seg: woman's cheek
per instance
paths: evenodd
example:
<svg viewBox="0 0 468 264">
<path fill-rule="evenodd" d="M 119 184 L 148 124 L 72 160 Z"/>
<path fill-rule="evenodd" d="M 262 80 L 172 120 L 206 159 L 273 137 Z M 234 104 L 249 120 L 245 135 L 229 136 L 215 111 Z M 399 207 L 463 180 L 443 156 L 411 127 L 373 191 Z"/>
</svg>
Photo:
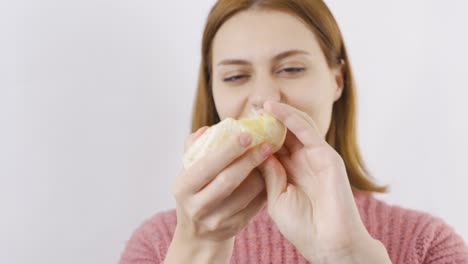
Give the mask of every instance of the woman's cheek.
<svg viewBox="0 0 468 264">
<path fill-rule="evenodd" d="M 235 90 L 233 89 L 229 90 L 229 87 L 225 88 L 222 88 L 214 91 L 213 95 L 217 111 L 221 119 L 228 118 L 226 117 L 231 117 L 235 118 L 239 117 L 242 112 L 243 108 L 246 104 L 248 100 L 248 95 L 245 91 L 241 91 L 240 89 Z"/>
</svg>

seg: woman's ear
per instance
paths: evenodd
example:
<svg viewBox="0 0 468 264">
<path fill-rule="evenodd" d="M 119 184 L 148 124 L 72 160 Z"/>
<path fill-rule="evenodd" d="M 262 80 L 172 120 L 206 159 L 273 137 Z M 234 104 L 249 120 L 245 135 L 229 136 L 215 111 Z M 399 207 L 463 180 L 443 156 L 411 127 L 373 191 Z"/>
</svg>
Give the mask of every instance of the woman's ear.
<svg viewBox="0 0 468 264">
<path fill-rule="evenodd" d="M 334 102 L 335 102 L 340 99 L 344 88 L 344 76 L 345 62 L 342 58 L 340 61 L 340 64 L 333 69 L 334 81 L 336 90 L 335 91 Z"/>
</svg>

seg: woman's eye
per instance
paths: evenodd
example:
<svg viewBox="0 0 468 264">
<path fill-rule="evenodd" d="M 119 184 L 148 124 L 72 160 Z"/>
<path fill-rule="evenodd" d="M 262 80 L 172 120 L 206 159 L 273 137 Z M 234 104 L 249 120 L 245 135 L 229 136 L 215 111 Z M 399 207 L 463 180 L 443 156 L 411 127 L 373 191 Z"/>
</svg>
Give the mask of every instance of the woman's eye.
<svg viewBox="0 0 468 264">
<path fill-rule="evenodd" d="M 280 73 L 284 71 L 284 72 L 289 73 L 299 73 L 305 71 L 305 68 L 286 68 L 284 69 L 279 71 Z"/>
<path fill-rule="evenodd" d="M 306 69 L 302 67 L 292 67 L 290 68 L 286 68 L 279 71 L 278 73 L 280 73 L 284 72 L 288 74 L 296 74 L 304 72 Z M 247 75 L 237 75 L 229 77 L 223 79 L 224 82 L 236 82 L 238 81 L 250 77 Z"/>
<path fill-rule="evenodd" d="M 249 77 L 246 75 L 237 75 L 235 76 L 234 76 L 226 78 L 223 79 L 224 82 L 234 82 L 243 78 Z"/>
</svg>

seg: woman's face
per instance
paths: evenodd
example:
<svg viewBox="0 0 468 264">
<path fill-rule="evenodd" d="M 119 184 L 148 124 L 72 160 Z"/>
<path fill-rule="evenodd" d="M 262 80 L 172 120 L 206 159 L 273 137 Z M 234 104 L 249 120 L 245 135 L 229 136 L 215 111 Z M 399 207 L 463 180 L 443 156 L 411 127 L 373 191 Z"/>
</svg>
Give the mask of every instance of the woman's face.
<svg viewBox="0 0 468 264">
<path fill-rule="evenodd" d="M 247 116 L 263 107 L 263 103 L 267 100 L 279 101 L 290 105 L 310 115 L 324 138 L 330 124 L 333 103 L 341 96 L 343 85 L 343 80 L 340 68 L 330 69 L 313 32 L 298 18 L 288 13 L 273 11 L 245 11 L 237 14 L 224 23 L 217 33 L 213 41 L 212 60 L 213 77 L 212 82 L 214 100 L 218 114 L 222 120 L 228 117 L 239 118 Z"/>
</svg>

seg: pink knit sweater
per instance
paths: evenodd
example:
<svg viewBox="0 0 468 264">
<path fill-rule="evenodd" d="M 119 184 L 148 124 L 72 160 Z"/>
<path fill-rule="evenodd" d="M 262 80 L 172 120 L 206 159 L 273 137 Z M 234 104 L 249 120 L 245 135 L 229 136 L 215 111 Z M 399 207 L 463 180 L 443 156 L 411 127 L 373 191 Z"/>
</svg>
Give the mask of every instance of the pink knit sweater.
<svg viewBox="0 0 468 264">
<path fill-rule="evenodd" d="M 420 263 L 429 264 L 445 264 L 449 263 L 468 264 L 468 249 L 462 238 L 456 234 L 453 228 L 440 219 L 425 213 L 388 204 L 376 198 L 371 194 L 360 192 L 354 192 L 354 197 L 362 219 L 369 233 L 384 244 L 393 263 L 412 264 Z M 265 209 L 262 209 L 251 222 L 236 238 L 231 263 L 247 264 L 268 263 L 308 263 L 289 241 L 282 236 Z M 147 264 L 162 263 L 172 239 L 176 224 L 176 214 L 174 210 L 158 213 L 146 221 L 134 232 L 121 256 L 120 264 Z"/>
</svg>

